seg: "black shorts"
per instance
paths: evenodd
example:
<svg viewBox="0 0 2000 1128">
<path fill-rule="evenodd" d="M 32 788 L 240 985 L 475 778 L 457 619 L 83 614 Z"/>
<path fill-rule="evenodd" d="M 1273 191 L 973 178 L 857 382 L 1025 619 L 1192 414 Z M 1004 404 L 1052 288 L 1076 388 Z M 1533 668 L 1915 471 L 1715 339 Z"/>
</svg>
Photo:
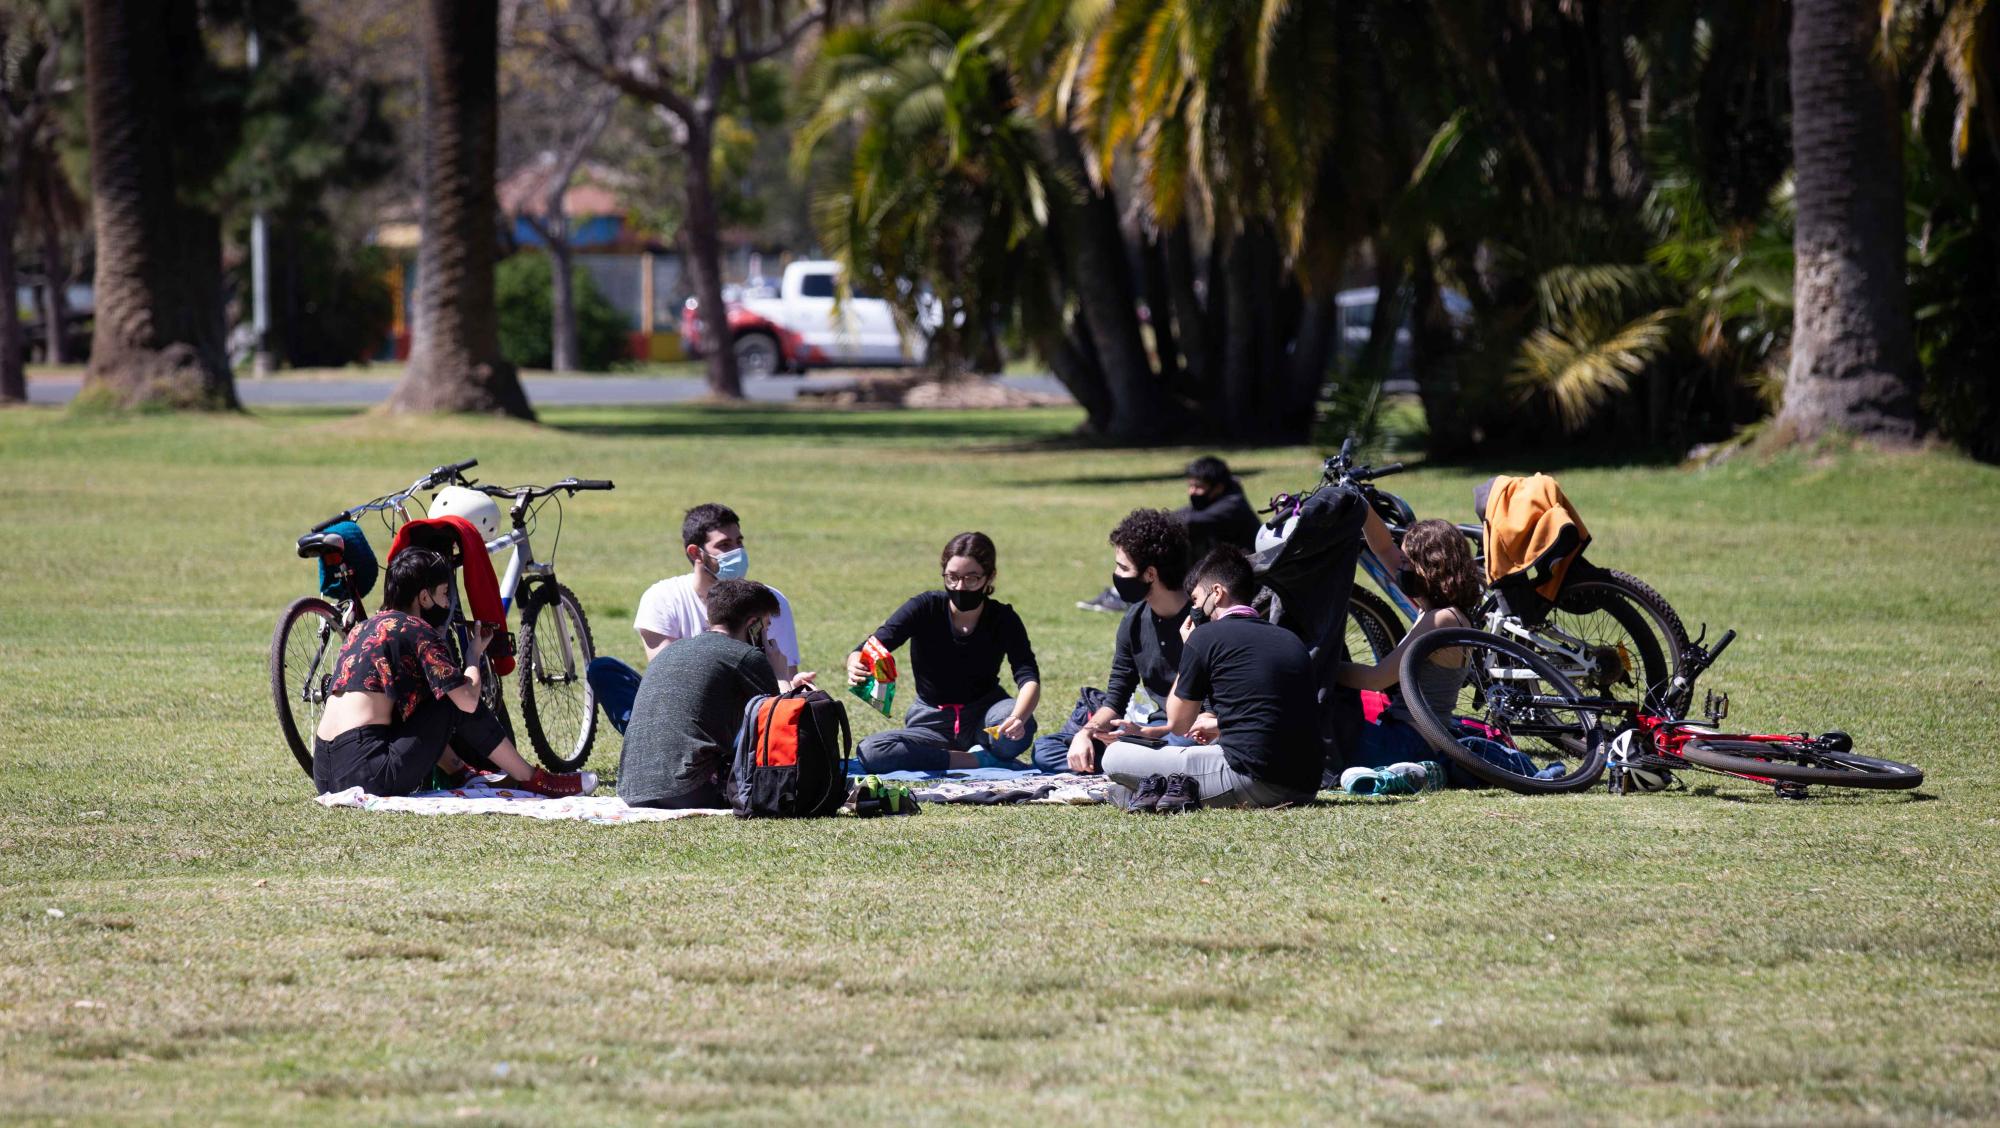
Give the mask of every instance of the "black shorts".
<svg viewBox="0 0 2000 1128">
<path fill-rule="evenodd" d="M 330 740 L 315 737 L 313 771 L 316 788 L 323 794 L 359 786 L 368 794 L 382 796 L 409 795 L 420 789 L 449 746 L 466 764 L 492 771 L 491 753 L 509 739 L 499 720 L 483 703 L 471 713 L 461 711 L 448 699 L 439 698 L 422 705 L 401 724 L 359 726 Z"/>
</svg>

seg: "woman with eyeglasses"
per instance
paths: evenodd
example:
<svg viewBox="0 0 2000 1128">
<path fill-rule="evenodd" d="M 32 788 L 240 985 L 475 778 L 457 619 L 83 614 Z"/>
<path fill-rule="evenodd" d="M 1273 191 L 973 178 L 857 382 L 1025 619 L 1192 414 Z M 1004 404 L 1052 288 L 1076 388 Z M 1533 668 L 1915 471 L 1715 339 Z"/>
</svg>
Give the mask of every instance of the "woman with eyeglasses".
<svg viewBox="0 0 2000 1128">
<path fill-rule="evenodd" d="M 991 538 L 978 531 L 954 535 L 940 554 L 944 589 L 923 592 L 905 601 L 871 637 L 890 652 L 909 641 L 917 699 L 906 714 L 904 728 L 877 733 L 862 740 L 856 750 L 862 769 L 869 772 L 924 771 L 979 767 L 1026 767 L 1018 759 L 1030 746 L 1036 732 L 1034 713 L 1039 698 L 1038 667 L 1025 626 L 1011 605 L 990 599 L 997 577 L 996 550 Z M 859 647 L 846 660 L 849 684 L 860 684 L 869 672 Z M 1003 656 L 1010 665 L 1017 692 L 1011 698 L 1000 685 L 999 674 Z"/>
</svg>

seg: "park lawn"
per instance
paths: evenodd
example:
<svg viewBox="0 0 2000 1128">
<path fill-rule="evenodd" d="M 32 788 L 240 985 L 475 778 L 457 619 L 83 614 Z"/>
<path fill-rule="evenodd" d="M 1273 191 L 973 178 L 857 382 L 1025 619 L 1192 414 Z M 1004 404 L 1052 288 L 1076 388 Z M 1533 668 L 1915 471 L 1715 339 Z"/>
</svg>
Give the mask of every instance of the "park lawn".
<svg viewBox="0 0 2000 1128">
<path fill-rule="evenodd" d="M 1647 577 L 1695 623 L 1743 632 L 1713 679 L 1752 728 L 1850 728 L 1861 750 L 1919 762 L 1930 775 L 1920 793 L 1782 801 L 1743 783 L 1626 799 L 1470 793 L 1149 820 L 1093 809 L 928 809 L 917 819 L 770 824 L 713 819 L 618 827 L 322 811 L 274 733 L 264 660 L 274 618 L 313 578 L 289 544 L 311 522 L 448 460 L 477 455 L 485 481 L 613 477 L 619 489 L 568 503 L 559 570 L 585 603 L 602 652 L 637 657 L 629 620 L 642 587 L 676 567 L 679 511 L 719 497 L 746 515 L 753 576 L 780 584 L 798 608 L 807 666 L 827 671 L 902 598 L 935 582 L 934 551 L 953 531 L 982 527 L 1000 543 L 1000 595 L 1024 614 L 1043 662 L 1045 728 L 1058 725 L 1078 686 L 1104 678 L 1113 619 L 1071 610 L 1108 578 L 1107 528 L 1130 506 L 1173 501 L 1187 450 L 1100 450 L 1063 439 L 1074 413 L 870 414 L 680 408 L 550 412 L 543 427 L 302 412 L 219 419 L 73 419 L 42 409 L 0 413 L 0 977 L 0 1119 L 149 1122 L 765 1122 L 883 1117 L 927 1123 L 1050 1122 L 1707 1120 L 1818 1123 L 2000 1119 L 2000 817 L 1993 594 L 2000 585 L 2000 471 L 1942 454 L 1888 457 L 1840 452 L 1695 469 L 1567 467 L 1551 459 L 1596 537 L 1593 558 Z M 1420 471 L 1396 481 L 1420 513 L 1464 517 L 1480 467 Z M 1315 451 L 1231 451 L 1256 498 L 1311 482 Z M 615 769 L 619 740 L 606 729 L 591 763 Z"/>
</svg>

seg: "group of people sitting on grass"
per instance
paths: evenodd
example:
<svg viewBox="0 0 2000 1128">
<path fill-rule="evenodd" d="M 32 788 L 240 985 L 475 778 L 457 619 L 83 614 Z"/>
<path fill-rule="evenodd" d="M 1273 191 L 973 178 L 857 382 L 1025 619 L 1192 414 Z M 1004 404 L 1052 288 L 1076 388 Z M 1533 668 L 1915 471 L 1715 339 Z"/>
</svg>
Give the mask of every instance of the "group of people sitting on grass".
<svg viewBox="0 0 2000 1128">
<path fill-rule="evenodd" d="M 893 652 L 908 642 L 915 692 L 901 728 L 871 734 L 856 745 L 856 769 L 868 773 L 995 767 L 1105 774 L 1141 805 L 1166 810 L 1200 806 L 1273 807 L 1311 801 L 1326 768 L 1311 656 L 1296 633 L 1265 620 L 1253 606 L 1259 586 L 1244 544 L 1257 527 L 1238 528 L 1189 518 L 1243 493 L 1218 460 L 1204 458 L 1189 467 L 1189 496 L 1210 504 L 1184 511 L 1135 509 L 1113 528 L 1110 598 L 1123 606 L 1105 690 L 1088 690 L 1062 733 L 1037 739 L 1040 675 L 1027 627 L 1011 605 L 992 598 L 1000 575 L 996 546 L 984 532 L 957 533 L 940 552 L 941 587 L 910 597 L 847 656 L 847 683 L 868 678 L 867 643 Z M 625 733 L 617 791 L 630 806 L 719 808 L 737 729 L 750 698 L 814 685 L 816 674 L 803 670 L 791 604 L 777 589 L 745 578 L 749 563 L 739 516 L 725 505 L 690 508 L 680 531 L 688 572 L 659 581 L 643 594 L 634 624 L 648 659 L 643 673 L 610 657 L 593 661 L 588 678 L 611 722 Z M 351 634 L 341 653 L 315 739 L 314 776 L 322 793 L 357 786 L 374 795 L 410 794 L 438 772 L 498 771 L 524 789 L 551 796 L 590 794 L 597 784 L 591 772 L 553 773 L 527 765 L 482 697 L 478 664 L 491 632 L 475 627 L 463 666 L 440 635 L 451 604 L 452 567 L 438 553 L 406 548 L 388 564 L 384 608 Z M 1373 768 L 1430 757 L 1400 698 L 1418 692 L 1448 713 L 1468 675 L 1462 653 L 1439 653 L 1413 688 L 1396 685 L 1402 650 L 1433 629 L 1470 626 L 1481 583 L 1465 538 L 1447 521 L 1418 521 L 1398 544 L 1371 511 L 1361 534 L 1423 612 L 1401 643 L 1378 663 L 1343 662 L 1334 673 L 1340 685 L 1390 693 L 1391 705 L 1347 752 L 1347 765 Z M 1015 685 L 1010 695 L 999 681 L 1003 660 Z"/>
</svg>

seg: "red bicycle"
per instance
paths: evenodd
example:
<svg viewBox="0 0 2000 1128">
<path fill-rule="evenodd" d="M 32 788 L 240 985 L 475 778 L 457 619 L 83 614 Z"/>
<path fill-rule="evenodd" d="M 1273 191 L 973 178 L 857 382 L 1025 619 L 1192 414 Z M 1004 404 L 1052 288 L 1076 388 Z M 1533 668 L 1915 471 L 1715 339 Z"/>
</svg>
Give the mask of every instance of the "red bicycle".
<svg viewBox="0 0 2000 1128">
<path fill-rule="evenodd" d="M 1709 650 L 1698 636 L 1682 652 L 1676 673 L 1638 703 L 1584 695 L 1540 655 L 1513 640 L 1474 630 L 1431 631 L 1404 653 L 1400 674 L 1403 684 L 1415 684 L 1421 665 L 1456 649 L 1471 668 L 1457 707 L 1446 716 L 1416 695 L 1405 700 L 1414 721 L 1432 747 L 1481 780 L 1522 792 L 1577 791 L 1604 775 L 1614 795 L 1671 787 L 1674 771 L 1703 770 L 1771 786 L 1781 798 L 1804 798 L 1808 784 L 1887 791 L 1916 788 L 1925 774 L 1913 765 L 1857 754 L 1847 733 L 1725 733 L 1718 727 L 1729 711 L 1727 694 L 1706 694 L 1702 720 L 1688 720 L 1696 677 L 1709 668 L 1737 636 L 1730 630 Z M 1615 731 L 1606 731 L 1605 716 L 1621 718 Z"/>
</svg>

